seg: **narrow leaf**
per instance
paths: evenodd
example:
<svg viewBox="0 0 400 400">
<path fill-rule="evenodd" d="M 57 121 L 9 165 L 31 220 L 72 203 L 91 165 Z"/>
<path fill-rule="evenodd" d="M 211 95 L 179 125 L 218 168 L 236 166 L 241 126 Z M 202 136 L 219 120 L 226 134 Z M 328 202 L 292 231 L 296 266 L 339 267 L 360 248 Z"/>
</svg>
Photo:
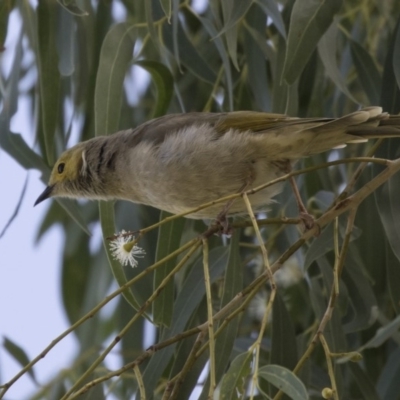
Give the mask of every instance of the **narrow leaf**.
<svg viewBox="0 0 400 400">
<path fill-rule="evenodd" d="M 273 306 L 272 335 L 271 354 L 271 358 L 270 362 L 287 368 L 292 369 L 296 366 L 297 360 L 297 350 L 295 330 L 293 322 L 281 296 L 277 293 Z"/>
<path fill-rule="evenodd" d="M 400 29 L 397 28 L 397 32 L 394 43 L 393 64 L 393 68 L 394 74 L 396 78 L 397 83 L 397 87 L 399 90 L 400 86 Z"/>
<path fill-rule="evenodd" d="M 25 367 L 30 361 L 26 353 L 21 347 L 11 340 L 4 336 L 3 341 L 3 345 L 6 351 L 23 367 Z M 35 375 L 33 368 L 30 368 L 27 372 L 36 384 L 37 383 Z"/>
<path fill-rule="evenodd" d="M 333 21 L 334 16 L 339 10 L 342 4 L 342 0 L 297 0 L 293 6 L 290 23 L 287 45 L 286 55 L 282 78 L 289 84 L 293 84 L 300 75 L 316 47 L 317 43 Z"/>
<path fill-rule="evenodd" d="M 307 400 L 309 397 L 306 389 L 304 385 L 298 377 L 291 371 L 283 367 L 276 365 L 268 365 L 259 369 L 259 376 L 265 379 L 272 384 L 285 393 L 289 396 L 294 400 Z"/>
<path fill-rule="evenodd" d="M 325 68 L 325 71 L 335 84 L 339 90 L 340 90 L 355 103 L 359 103 L 352 95 L 348 89 L 345 81 L 341 74 L 337 64 L 336 56 L 337 54 L 337 39 L 338 31 L 337 22 L 334 22 L 322 37 L 318 45 L 318 52 Z"/>
<path fill-rule="evenodd" d="M 136 61 L 135 64 L 147 70 L 151 74 L 152 78 L 157 90 L 157 98 L 153 114 L 153 118 L 158 117 L 164 115 L 167 111 L 169 105 L 173 94 L 173 77 L 170 71 L 165 65 L 155 61 L 147 60 Z"/>
<path fill-rule="evenodd" d="M 394 334 L 399 330 L 400 326 L 400 314 L 396 318 L 391 321 L 386 325 L 378 329 L 375 334 L 373 338 L 363 345 L 359 351 L 369 348 L 375 348 L 380 346 Z"/>
<path fill-rule="evenodd" d="M 77 5 L 75 0 L 57 0 L 67 11 L 73 15 L 80 16 L 87 16 L 88 14 L 89 13 L 83 10 Z"/>
<path fill-rule="evenodd" d="M 253 1 L 254 0 L 221 0 L 224 17 L 224 25 L 222 29 L 219 33 L 219 35 L 226 32 L 237 24 L 237 22 L 241 20 L 245 16 Z"/>
<path fill-rule="evenodd" d="M 0 52 L 4 51 L 4 46 L 6 39 L 8 27 L 8 23 L 9 15 L 15 4 L 15 0 L 5 0 L 7 1 L 2 1 L 0 4 Z"/>
<path fill-rule="evenodd" d="M 225 375 L 221 383 L 220 394 L 220 400 L 231 399 L 235 399 L 242 398 L 245 392 L 247 385 L 247 378 L 251 371 L 251 365 L 253 357 L 251 352 L 246 352 L 237 356 L 233 361 L 228 371 Z"/>
<path fill-rule="evenodd" d="M 257 3 L 263 8 L 267 15 L 273 22 L 279 32 L 282 36 L 282 37 L 286 39 L 286 32 L 285 25 L 283 21 L 282 16 L 280 12 L 276 1 L 274 0 L 256 0 Z"/>
<path fill-rule="evenodd" d="M 350 41 L 351 47 L 351 52 L 354 63 L 362 86 L 369 100 L 371 105 L 375 104 L 379 104 L 380 94 L 381 81 L 381 77 L 373 59 L 371 56 L 361 45 L 354 41 Z"/>
<path fill-rule="evenodd" d="M 245 34 L 245 52 L 248 68 L 248 78 L 251 90 L 255 99 L 255 103 L 260 110 L 265 111 L 270 111 L 272 107 L 272 102 L 269 84 L 268 82 L 267 63 L 263 54 L 259 47 L 259 43 L 253 39 L 255 37 L 246 31 Z M 246 18 L 248 25 L 252 24 L 252 27 L 248 29 L 261 36 L 260 32 L 265 31 L 265 17 L 258 7 L 254 6 L 249 11 Z M 263 38 L 264 46 L 268 48 Z"/>
<path fill-rule="evenodd" d="M 348 368 L 349 368 L 352 376 L 357 385 L 358 388 L 363 398 L 371 400 L 381 400 L 377 393 L 374 385 L 371 378 L 367 374 L 358 364 L 352 362 L 348 364 Z"/>
<path fill-rule="evenodd" d="M 57 4 L 51 0 L 44 0 L 39 2 L 37 9 L 38 25 L 38 40 L 39 48 L 38 57 L 41 107 L 41 113 L 43 132 L 47 163 L 52 166 L 55 161 L 54 135 L 57 129 L 59 106 L 60 75 L 58 69 L 58 56 L 56 46 Z"/>
<path fill-rule="evenodd" d="M 75 19 L 70 13 L 64 10 L 60 10 L 63 11 L 59 13 L 60 17 L 60 28 L 57 32 L 57 48 L 59 56 L 59 67 L 60 73 L 64 76 L 71 76 L 75 70 L 76 56 L 77 52 L 76 45 L 76 37 L 75 33 L 76 29 Z"/>
<path fill-rule="evenodd" d="M 393 63 L 393 56 L 395 49 L 396 40 L 397 34 L 400 30 L 399 28 L 400 24 L 400 18 L 399 16 L 393 35 L 390 39 L 383 70 L 382 84 L 381 91 L 380 104 L 383 108 L 383 110 L 388 112 L 391 114 L 397 114 L 400 110 L 400 89 L 398 85 L 396 85 L 396 77 L 394 71 L 395 67 Z"/>
<path fill-rule="evenodd" d="M 235 230 L 232 236 L 229 247 L 229 258 L 225 272 L 223 290 L 220 307 L 221 308 L 231 301 L 237 293 L 241 291 L 243 287 L 243 270 L 239 250 L 240 230 Z M 215 358 L 216 362 L 215 369 L 216 380 L 217 384 L 222 377 L 232 356 L 232 352 L 237 334 L 240 317 L 238 316 L 228 323 L 230 324 L 218 335 L 215 345 Z M 210 379 L 209 381 L 209 376 L 205 385 L 204 385 L 202 393 L 199 399 L 202 400 L 208 398 Z"/>
<path fill-rule="evenodd" d="M 214 84 L 217 75 L 211 68 L 209 64 L 199 52 L 190 39 L 189 35 L 179 24 L 177 38 L 179 49 L 181 63 L 191 71 L 195 76 L 211 84 Z M 173 33 L 171 27 L 168 25 L 164 24 L 163 29 L 163 39 L 166 46 L 172 53 L 173 50 Z"/>
<path fill-rule="evenodd" d="M 114 206 L 113 202 L 109 202 L 99 201 L 100 220 L 103 236 L 103 242 L 104 246 L 111 269 L 117 283 L 121 286 L 127 282 L 127 279 L 121 264 L 114 259 L 110 251 L 109 242 L 106 238 L 113 236 L 115 233 L 114 210 Z M 129 288 L 122 293 L 125 298 L 132 307 L 136 310 L 140 309 L 140 304 L 133 294 Z"/>
<path fill-rule="evenodd" d="M 207 18 L 199 17 L 199 19 L 205 28 L 208 32 L 210 36 L 214 38 L 213 42 L 214 42 L 222 60 L 224 68 L 226 78 L 226 82 L 228 99 L 229 109 L 233 112 L 233 85 L 231 68 L 228 56 L 224 46 L 223 42 L 220 37 L 217 37 L 218 33 L 213 25 Z"/>
<path fill-rule="evenodd" d="M 203 298 L 205 294 L 204 275 L 202 266 L 204 262 L 200 256 L 194 264 L 185 280 L 181 291 L 178 294 L 174 306 L 171 328 L 164 328 L 160 341 L 165 340 L 181 332 L 184 328 Z M 155 386 L 157 381 L 169 363 L 175 349 L 176 345 L 172 344 L 154 355 L 146 367 L 144 378 L 145 385 L 148 392 L 152 392 Z M 212 284 L 216 279 L 220 277 L 223 271 L 226 266 L 228 254 L 227 248 L 223 247 L 216 247 L 210 251 L 209 257 L 210 280 Z"/>
<path fill-rule="evenodd" d="M 386 363 L 384 367 L 381 371 L 377 384 L 377 389 L 379 396 L 379 400 L 391 400 L 398 399 L 400 391 L 400 350 L 398 347 L 396 350 L 391 352 Z"/>
<path fill-rule="evenodd" d="M 95 93 L 95 128 L 96 136 L 108 134 L 112 133 L 118 130 L 123 95 L 123 83 L 129 63 L 131 62 L 134 42 L 135 42 L 134 27 L 127 23 L 120 23 L 111 28 L 104 40 L 101 51 L 99 64 L 99 68 L 97 73 Z"/>
<path fill-rule="evenodd" d="M 158 231 L 158 235 L 156 255 L 156 262 L 160 260 L 177 249 L 179 247 L 185 222 L 184 218 L 179 218 L 165 224 L 161 225 Z M 166 326 L 170 326 L 172 318 L 174 299 L 174 281 L 171 280 L 153 303 L 153 318 L 155 323 Z M 169 274 L 176 264 L 176 258 L 175 258 L 168 261 L 154 272 L 154 291 L 156 289 L 165 277 Z M 160 212 L 160 220 L 162 220 L 171 214 L 164 211 Z"/>
</svg>

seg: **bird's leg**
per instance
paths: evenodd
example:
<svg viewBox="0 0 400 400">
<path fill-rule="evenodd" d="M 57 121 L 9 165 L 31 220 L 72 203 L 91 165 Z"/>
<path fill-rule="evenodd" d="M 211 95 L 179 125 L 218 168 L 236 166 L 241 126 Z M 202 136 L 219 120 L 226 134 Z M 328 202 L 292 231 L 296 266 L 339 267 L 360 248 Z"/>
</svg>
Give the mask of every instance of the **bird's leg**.
<svg viewBox="0 0 400 400">
<path fill-rule="evenodd" d="M 311 229 L 315 225 L 315 221 L 313 216 L 309 213 L 303 202 L 294 177 L 292 175 L 289 179 L 297 204 L 299 212 L 299 216 L 306 230 Z M 291 173 L 292 167 L 290 160 L 279 160 L 272 163 L 277 167 L 286 174 Z"/>
<path fill-rule="evenodd" d="M 299 215 L 307 231 L 308 230 L 310 229 L 314 226 L 315 222 L 314 218 L 308 211 L 303 202 L 294 177 L 290 177 L 290 183 L 296 199 L 297 204 L 299 211 Z"/>
<path fill-rule="evenodd" d="M 234 201 L 238 200 L 238 198 L 235 198 L 228 201 L 225 205 L 222 210 L 218 215 L 216 219 L 217 224 L 222 227 L 222 233 L 228 235 L 232 234 L 232 229 L 229 224 L 227 217 L 228 212 Z M 253 168 L 250 168 L 250 172 L 248 177 L 246 178 L 245 182 L 242 186 L 237 192 L 242 194 L 242 193 L 246 191 L 251 185 L 254 181 L 255 177 L 255 172 Z"/>
</svg>

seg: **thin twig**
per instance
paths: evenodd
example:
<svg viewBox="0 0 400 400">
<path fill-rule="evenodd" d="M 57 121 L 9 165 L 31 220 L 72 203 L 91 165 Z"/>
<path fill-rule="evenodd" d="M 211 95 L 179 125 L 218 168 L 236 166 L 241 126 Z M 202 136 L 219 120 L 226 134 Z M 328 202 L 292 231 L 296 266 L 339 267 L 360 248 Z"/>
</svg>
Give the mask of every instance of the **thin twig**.
<svg viewBox="0 0 400 400">
<path fill-rule="evenodd" d="M 72 386 L 62 398 L 61 400 L 66 400 L 72 395 L 72 399 L 82 393 L 79 391 L 73 395 L 72 394 L 76 389 L 98 366 L 126 333 L 132 325 L 144 312 L 159 295 L 163 289 L 179 270 L 185 265 L 188 260 L 200 246 L 200 241 L 197 241 L 177 265 L 168 274 L 152 294 L 145 302 L 134 316 L 125 326 L 114 339 L 112 342 L 92 364 L 80 377 Z"/>
<path fill-rule="evenodd" d="M 333 366 L 331 355 L 328 344 L 327 343 L 325 339 L 323 334 L 321 333 L 319 336 L 320 341 L 324 350 L 328 368 L 328 372 L 330 379 L 331 383 L 332 397 L 335 400 L 339 400 L 336 382 Z"/>
</svg>

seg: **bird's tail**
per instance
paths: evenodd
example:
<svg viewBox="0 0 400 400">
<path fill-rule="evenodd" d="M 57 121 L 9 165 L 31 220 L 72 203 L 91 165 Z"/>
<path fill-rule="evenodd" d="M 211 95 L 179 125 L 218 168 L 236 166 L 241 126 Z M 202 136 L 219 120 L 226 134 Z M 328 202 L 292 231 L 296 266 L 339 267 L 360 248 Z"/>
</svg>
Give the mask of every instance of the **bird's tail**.
<svg viewBox="0 0 400 400">
<path fill-rule="evenodd" d="M 400 137 L 400 115 L 391 115 L 382 111 L 382 107 L 368 107 L 336 119 L 333 119 L 322 123 L 317 126 L 306 129 L 314 137 L 303 151 L 303 155 L 309 155 L 314 154 L 328 150 L 329 148 L 342 147 L 349 143 L 356 143 L 365 142 L 372 139 Z"/>
</svg>

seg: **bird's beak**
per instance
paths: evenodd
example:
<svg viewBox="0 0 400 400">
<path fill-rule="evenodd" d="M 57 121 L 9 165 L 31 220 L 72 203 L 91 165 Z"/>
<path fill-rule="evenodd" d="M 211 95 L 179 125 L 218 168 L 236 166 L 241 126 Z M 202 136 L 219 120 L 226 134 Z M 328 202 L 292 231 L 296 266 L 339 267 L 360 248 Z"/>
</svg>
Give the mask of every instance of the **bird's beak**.
<svg viewBox="0 0 400 400">
<path fill-rule="evenodd" d="M 47 186 L 46 188 L 37 199 L 33 206 L 35 206 L 43 201 L 47 199 L 51 196 L 54 186 L 54 185 L 52 186 Z"/>
</svg>

